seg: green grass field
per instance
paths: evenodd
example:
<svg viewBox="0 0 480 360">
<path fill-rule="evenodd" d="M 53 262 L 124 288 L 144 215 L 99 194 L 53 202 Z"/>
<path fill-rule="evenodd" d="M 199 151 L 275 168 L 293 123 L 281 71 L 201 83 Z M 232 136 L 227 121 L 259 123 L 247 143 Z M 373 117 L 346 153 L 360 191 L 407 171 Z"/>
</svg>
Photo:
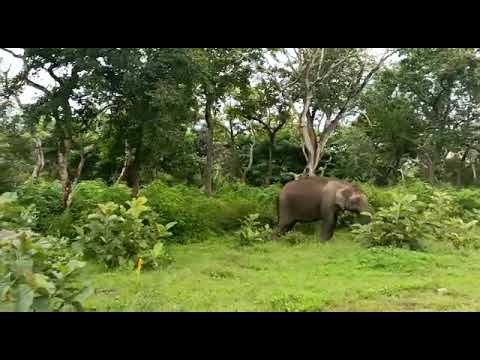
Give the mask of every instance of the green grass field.
<svg viewBox="0 0 480 360">
<path fill-rule="evenodd" d="M 95 293 L 85 304 L 90 311 L 314 311 L 480 311 L 480 252 L 466 252 L 443 250 L 425 253 L 386 248 L 368 249 L 352 241 L 349 232 L 339 231 L 332 242 L 320 243 L 315 235 L 311 235 L 306 242 L 296 245 L 285 242 L 270 242 L 253 247 L 239 248 L 232 239 L 214 238 L 202 243 L 172 246 L 171 250 L 175 262 L 163 269 L 154 271 L 144 271 L 139 275 L 132 270 L 105 272 L 95 265 L 89 265 L 87 276 L 95 289 Z"/>
</svg>

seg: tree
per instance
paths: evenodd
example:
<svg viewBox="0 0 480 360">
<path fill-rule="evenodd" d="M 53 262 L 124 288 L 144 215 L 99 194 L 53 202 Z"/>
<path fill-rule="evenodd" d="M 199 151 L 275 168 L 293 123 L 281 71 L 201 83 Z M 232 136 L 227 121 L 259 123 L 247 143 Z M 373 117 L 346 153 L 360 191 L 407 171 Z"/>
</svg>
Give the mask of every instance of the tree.
<svg viewBox="0 0 480 360">
<path fill-rule="evenodd" d="M 474 49 L 447 49 L 422 48 L 418 49 L 403 49 L 401 53 L 404 57 L 399 64 L 395 77 L 397 83 L 396 96 L 406 98 L 415 110 L 418 120 L 420 132 L 417 145 L 417 153 L 427 179 L 431 182 L 435 182 L 447 158 L 453 154 L 460 154 L 463 163 L 470 148 L 475 148 L 478 143 L 480 106 L 480 60 Z"/>
<path fill-rule="evenodd" d="M 14 90 L 19 91 L 26 85 L 33 87 L 42 92 L 42 96 L 36 103 L 24 108 L 25 115 L 30 121 L 35 123 L 42 117 L 49 121 L 54 121 L 55 125 L 54 133 L 57 140 L 57 164 L 59 176 L 63 189 L 63 204 L 65 208 L 71 207 L 73 190 L 82 172 L 87 152 L 93 150 L 93 143 L 85 147 L 82 140 L 82 133 L 89 127 L 99 111 L 98 107 L 88 92 L 92 71 L 99 65 L 100 49 L 76 48 L 25 48 L 22 55 L 9 49 L 1 48 L 6 52 L 23 61 L 23 70 L 12 81 Z M 34 75 L 40 72 L 48 74 L 54 85 L 50 88 L 33 80 Z M 76 167 L 73 171 L 69 166 L 72 149 L 72 145 L 77 147 L 80 156 Z"/>
<path fill-rule="evenodd" d="M 214 132 L 216 120 L 216 114 L 219 101 L 226 97 L 232 89 L 244 87 L 248 85 L 248 81 L 253 69 L 252 67 L 254 63 L 261 60 L 262 49 L 234 48 L 198 48 L 194 50 L 194 54 L 199 73 L 199 101 L 203 104 L 206 127 L 206 161 L 202 173 L 204 188 L 207 195 L 213 195 L 212 182 L 212 173 L 214 158 Z"/>
<path fill-rule="evenodd" d="M 357 127 L 367 135 L 373 143 L 376 160 L 374 165 L 377 174 L 376 179 L 377 184 L 385 184 L 391 179 L 397 178 L 402 159 L 415 158 L 417 154 L 417 145 L 420 129 L 415 108 L 406 98 L 398 95 L 397 91 L 398 83 L 396 77 L 396 68 L 382 71 L 371 88 L 367 90 L 360 100 L 360 108 L 364 110 L 358 118 Z"/>
<path fill-rule="evenodd" d="M 286 48 L 283 52 L 286 59 L 285 87 L 290 91 L 292 104 L 297 101 L 301 102 L 300 109 L 297 113 L 299 130 L 303 144 L 304 154 L 307 162 L 305 173 L 309 175 L 314 175 L 323 154 L 327 142 L 341 121 L 345 119 L 354 110 L 358 97 L 374 75 L 394 52 L 389 50 L 376 61 L 367 53 L 366 49 L 318 48 L 296 48 L 291 50 Z"/>
<path fill-rule="evenodd" d="M 111 145 L 123 150 L 125 154 L 121 171 L 117 181 L 125 178 L 131 187 L 133 197 L 138 194 L 140 183 L 140 174 L 142 170 L 157 168 L 178 158 L 178 148 L 184 147 L 188 125 L 193 121 L 194 110 L 193 91 L 195 75 L 190 52 L 186 49 L 156 48 L 144 48 L 123 49 L 107 49 L 102 68 L 103 76 L 106 82 L 102 88 L 102 98 L 110 102 L 111 113 L 110 118 L 111 133 L 118 140 Z"/>
<path fill-rule="evenodd" d="M 257 122 L 263 129 L 267 135 L 268 139 L 268 166 L 265 178 L 265 184 L 270 185 L 272 180 L 273 166 L 273 155 L 275 148 L 275 139 L 280 130 L 286 125 L 290 118 L 291 114 L 290 103 L 282 90 L 278 81 L 274 78 L 275 74 L 269 73 L 257 74 L 256 80 L 257 84 L 247 88 L 243 89 L 237 97 L 237 101 L 240 103 L 238 107 L 233 109 L 233 114 L 245 119 L 249 122 Z"/>
</svg>

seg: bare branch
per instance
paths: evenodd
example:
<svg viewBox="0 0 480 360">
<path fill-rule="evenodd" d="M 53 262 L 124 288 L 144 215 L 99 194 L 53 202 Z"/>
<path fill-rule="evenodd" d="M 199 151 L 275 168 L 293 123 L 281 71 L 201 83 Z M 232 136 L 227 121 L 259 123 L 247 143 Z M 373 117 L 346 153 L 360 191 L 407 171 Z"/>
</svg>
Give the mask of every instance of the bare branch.
<svg viewBox="0 0 480 360">
<path fill-rule="evenodd" d="M 10 50 L 6 48 L 0 48 L 2 50 L 10 54 L 16 58 L 18 58 L 24 60 L 24 56 L 19 54 L 17 54 Z"/>
<path fill-rule="evenodd" d="M 59 84 L 63 84 L 63 80 L 57 76 L 55 74 L 51 66 L 47 68 L 45 68 L 45 69 L 54 80 Z"/>
</svg>

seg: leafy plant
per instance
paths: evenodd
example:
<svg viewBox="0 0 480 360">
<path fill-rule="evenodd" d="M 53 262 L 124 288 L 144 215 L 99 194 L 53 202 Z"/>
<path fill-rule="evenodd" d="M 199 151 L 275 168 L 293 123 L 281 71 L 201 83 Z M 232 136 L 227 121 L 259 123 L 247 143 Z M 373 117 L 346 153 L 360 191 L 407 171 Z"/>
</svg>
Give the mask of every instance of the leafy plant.
<svg viewBox="0 0 480 360">
<path fill-rule="evenodd" d="M 420 241 L 423 236 L 419 211 L 419 206 L 422 205 L 418 200 L 416 194 L 394 194 L 393 206 L 389 207 L 381 208 L 375 214 L 373 221 L 366 225 L 353 224 L 354 232 L 359 240 L 371 246 L 387 246 L 408 247 L 417 250 L 420 246 Z"/>
<path fill-rule="evenodd" d="M 32 204 L 27 207 L 22 206 L 17 202 L 13 199 L 6 200 L 0 198 L 0 229 L 26 229 L 35 227 L 38 221 L 38 212 L 34 204 Z"/>
<path fill-rule="evenodd" d="M 242 228 L 237 232 L 239 244 L 242 246 L 246 246 L 265 241 L 271 232 L 270 225 L 266 224 L 262 226 L 258 220 L 259 214 L 250 214 L 243 220 L 242 224 Z"/>
<path fill-rule="evenodd" d="M 146 255 L 147 259 L 153 263 L 156 258 L 161 256 L 160 245 L 153 251 L 154 245 L 158 244 L 157 240 L 172 235 L 168 231 L 175 223 L 170 223 L 164 226 L 156 222 L 154 217 L 150 212 L 150 208 L 145 205 L 148 200 L 144 197 L 140 197 L 127 202 L 128 208 L 111 202 L 104 204 L 99 204 L 97 212 L 88 216 L 89 222 L 85 225 L 77 228 L 79 242 L 83 251 L 87 257 L 98 259 L 109 267 L 121 266 L 133 261 L 141 254 Z"/>
<path fill-rule="evenodd" d="M 67 240 L 50 237 L 42 237 L 28 231 L 23 231 L 19 233 L 11 232 L 7 234 L 3 233 L 0 242 L 0 302 L 3 310 L 23 312 L 28 311 L 82 311 L 84 302 L 92 292 L 90 287 L 79 280 L 80 271 L 86 263 L 78 260 L 78 255 L 68 250 Z"/>
<path fill-rule="evenodd" d="M 28 181 L 17 189 L 18 201 L 20 205 L 28 207 L 33 204 L 40 215 L 38 221 L 32 228 L 35 231 L 43 233 L 47 233 L 49 229 L 53 228 L 54 219 L 63 212 L 62 201 L 62 190 L 61 185 L 58 181 L 52 182 L 45 181 L 35 182 Z"/>
<path fill-rule="evenodd" d="M 476 246 L 480 245 L 478 233 L 476 226 L 477 221 L 471 217 L 461 218 L 464 214 L 461 207 L 448 191 L 436 190 L 427 185 L 417 182 L 406 184 L 407 188 L 414 189 L 415 193 L 405 190 L 404 185 L 392 192 L 393 200 L 392 206 L 380 208 L 375 214 L 374 219 L 369 225 L 354 225 L 358 239 L 372 246 L 388 246 L 407 247 L 415 249 L 423 248 L 426 240 L 433 241 L 443 241 L 451 244 L 456 248 L 467 246 Z"/>
<path fill-rule="evenodd" d="M 145 251 L 139 255 L 137 260 L 141 258 L 146 268 L 150 267 L 156 268 L 161 266 L 172 262 L 173 258 L 168 254 L 167 250 L 163 241 L 158 241 L 153 247 L 153 248 Z M 164 239 L 174 235 L 168 230 L 177 224 L 175 222 L 171 222 L 166 225 L 155 223 L 154 232 L 156 238 L 160 239 Z"/>
</svg>

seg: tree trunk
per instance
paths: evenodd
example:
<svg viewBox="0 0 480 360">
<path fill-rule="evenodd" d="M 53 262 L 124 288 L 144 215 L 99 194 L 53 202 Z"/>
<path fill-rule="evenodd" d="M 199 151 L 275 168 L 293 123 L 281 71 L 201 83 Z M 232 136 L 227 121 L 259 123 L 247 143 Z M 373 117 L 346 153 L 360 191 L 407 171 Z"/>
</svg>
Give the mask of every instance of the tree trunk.
<svg viewBox="0 0 480 360">
<path fill-rule="evenodd" d="M 459 165 L 458 163 L 457 172 L 457 186 L 461 186 L 462 184 L 462 175 L 463 171 L 465 168 L 465 164 L 469 149 L 467 149 L 461 159 Z"/>
<path fill-rule="evenodd" d="M 129 146 L 127 141 L 125 141 L 125 158 L 121 172 L 115 183 L 118 184 L 121 180 L 125 178 L 128 172 L 128 170 L 133 164 L 135 160 L 136 149 L 135 147 L 131 147 Z"/>
<path fill-rule="evenodd" d="M 240 179 L 242 178 L 242 172 L 240 158 L 238 153 L 235 139 L 235 135 L 233 127 L 232 119 L 230 117 L 229 120 L 229 124 L 228 133 L 229 131 L 230 145 L 229 143 L 231 154 L 231 163 L 229 169 L 230 174 L 233 178 Z"/>
<path fill-rule="evenodd" d="M 425 165 L 426 177 L 429 183 L 432 184 L 435 182 L 435 177 L 434 175 L 435 171 L 435 167 L 434 163 L 430 158 L 426 159 Z"/>
<path fill-rule="evenodd" d="M 130 159 L 127 167 L 125 171 L 125 177 L 128 185 L 132 190 L 131 194 L 132 198 L 136 198 L 138 196 L 140 187 L 140 173 L 139 175 L 140 167 L 140 163 L 138 147 L 129 149 L 130 155 Z"/>
<path fill-rule="evenodd" d="M 309 175 L 314 174 L 313 164 L 315 155 L 316 140 L 315 136 L 312 136 L 312 130 L 310 126 L 307 117 L 312 97 L 308 90 L 303 103 L 303 109 L 299 119 L 299 124 L 302 141 L 302 145 L 307 164 L 304 172 Z"/>
<path fill-rule="evenodd" d="M 249 161 L 247 166 L 243 172 L 242 173 L 241 182 L 245 184 L 246 184 L 247 176 L 253 164 L 254 150 L 256 144 L 255 137 L 253 137 L 252 143 L 250 146 L 249 157 Z"/>
<path fill-rule="evenodd" d="M 60 181 L 62 185 L 63 193 L 63 207 L 68 208 L 71 204 L 71 198 L 72 188 L 68 168 L 68 162 L 71 143 L 71 139 L 65 139 L 59 144 L 58 153 L 58 166 Z"/>
<path fill-rule="evenodd" d="M 42 142 L 40 139 L 36 138 L 34 139 L 35 153 L 35 158 L 36 162 L 32 175 L 32 179 L 33 181 L 37 180 L 40 176 L 45 164 L 44 159 L 44 155 L 42 146 Z"/>
<path fill-rule="evenodd" d="M 205 118 L 207 125 L 207 135 L 206 139 L 207 145 L 207 157 L 205 166 L 203 174 L 203 179 L 204 183 L 205 193 L 209 196 L 213 195 L 212 184 L 212 180 L 213 160 L 214 154 L 213 147 L 214 129 L 214 125 L 211 112 L 213 103 L 210 96 L 207 96 L 205 107 Z"/>
<path fill-rule="evenodd" d="M 275 142 L 275 135 L 273 134 L 269 134 L 268 158 L 268 163 L 267 174 L 265 180 L 265 185 L 270 185 L 271 183 L 273 172 L 273 154 Z"/>
</svg>

